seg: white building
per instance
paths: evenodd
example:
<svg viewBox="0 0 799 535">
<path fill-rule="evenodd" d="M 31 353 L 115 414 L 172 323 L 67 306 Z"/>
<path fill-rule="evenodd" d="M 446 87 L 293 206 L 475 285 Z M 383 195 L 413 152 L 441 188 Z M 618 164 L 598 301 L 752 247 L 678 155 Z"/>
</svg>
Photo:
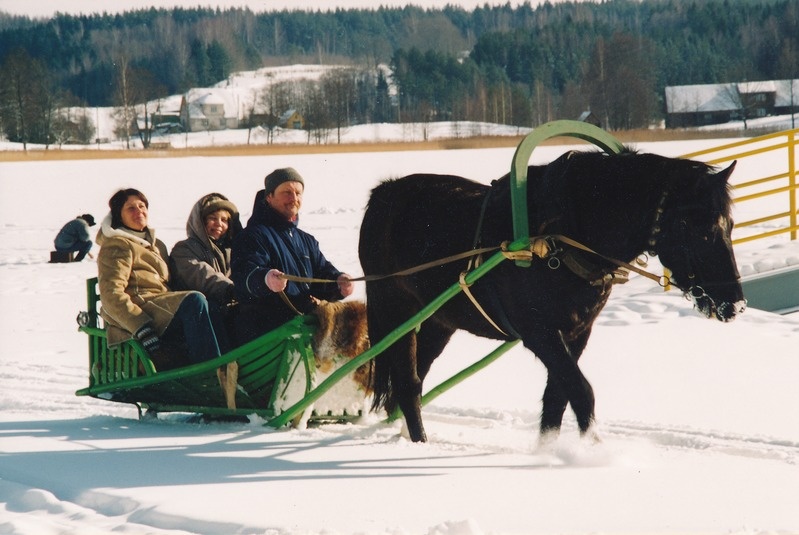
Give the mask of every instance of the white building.
<svg viewBox="0 0 799 535">
<path fill-rule="evenodd" d="M 228 91 L 214 88 L 190 89 L 182 98 L 180 110 L 180 117 L 181 123 L 186 131 L 191 132 L 214 130 L 235 129 L 239 127 L 239 108 L 235 95 Z"/>
</svg>

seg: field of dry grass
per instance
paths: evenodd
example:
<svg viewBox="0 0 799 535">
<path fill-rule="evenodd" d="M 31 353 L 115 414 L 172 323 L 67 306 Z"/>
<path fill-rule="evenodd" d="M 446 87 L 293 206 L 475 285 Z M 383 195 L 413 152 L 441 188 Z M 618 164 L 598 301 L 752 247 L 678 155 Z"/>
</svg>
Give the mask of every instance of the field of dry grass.
<svg viewBox="0 0 799 535">
<path fill-rule="evenodd" d="M 65 149 L 52 148 L 23 151 L 0 151 L 0 162 L 21 161 L 47 161 L 93 159 L 182 157 L 201 156 L 244 156 L 290 154 L 311 154 L 431 150 L 449 150 L 485 148 L 516 147 L 524 136 L 486 136 L 417 142 L 366 143 L 314 145 L 302 144 L 249 145 L 187 148 L 189 149 L 174 148 L 163 150 L 143 150 L 139 149 L 127 150 Z M 702 139 L 711 137 L 726 138 L 742 136 L 740 131 L 717 131 L 713 132 L 682 130 L 634 130 L 611 132 L 615 137 L 625 143 Z M 582 143 L 578 139 L 567 137 L 559 137 L 545 141 L 549 145 Z"/>
</svg>

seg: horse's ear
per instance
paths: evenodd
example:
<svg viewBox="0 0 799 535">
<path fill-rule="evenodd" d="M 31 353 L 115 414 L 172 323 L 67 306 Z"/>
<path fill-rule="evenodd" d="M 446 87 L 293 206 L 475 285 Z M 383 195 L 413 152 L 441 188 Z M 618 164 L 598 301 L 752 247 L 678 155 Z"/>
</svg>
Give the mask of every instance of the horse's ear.
<svg viewBox="0 0 799 535">
<path fill-rule="evenodd" d="M 715 175 L 719 180 L 723 180 L 724 182 L 728 181 L 737 164 L 737 160 L 734 160 L 728 167 L 720 171 Z"/>
</svg>

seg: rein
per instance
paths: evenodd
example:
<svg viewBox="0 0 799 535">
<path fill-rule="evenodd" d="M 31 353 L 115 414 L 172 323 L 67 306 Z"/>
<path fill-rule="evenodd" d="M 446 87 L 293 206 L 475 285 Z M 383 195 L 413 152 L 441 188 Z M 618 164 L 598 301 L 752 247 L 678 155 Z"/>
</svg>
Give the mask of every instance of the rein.
<svg viewBox="0 0 799 535">
<path fill-rule="evenodd" d="M 474 249 L 425 263 L 389 274 L 367 275 L 349 279 L 354 282 L 361 281 L 372 281 L 401 276 L 406 276 L 429 269 L 468 258 L 470 269 L 474 257 L 488 253 L 501 251 L 506 260 L 515 260 L 532 261 L 534 257 L 545 259 L 550 269 L 558 269 L 562 263 L 574 273 L 592 284 L 626 282 L 626 277 L 617 272 L 607 273 L 599 279 L 591 277 L 586 270 L 580 269 L 565 258 L 563 263 L 557 255 L 564 251 L 556 246 L 556 241 L 594 255 L 617 266 L 621 270 L 631 271 L 651 280 L 664 288 L 670 284 L 668 275 L 658 276 L 630 263 L 615 259 L 602 254 L 568 237 L 556 234 L 529 238 L 529 247 L 516 251 L 509 251 L 509 242 L 504 242 L 499 246 Z M 458 279 L 462 290 L 486 319 L 503 335 L 507 335 L 485 312 L 468 289 L 469 285 L 465 281 L 467 271 L 463 271 Z M 282 273 L 280 277 L 288 281 L 310 283 L 327 283 L 336 282 L 336 280 L 301 277 Z M 302 315 L 293 305 L 283 290 L 280 294 L 287 306 L 299 315 Z"/>
<path fill-rule="evenodd" d="M 514 252 L 508 250 L 509 241 L 504 242 L 499 246 L 478 248 L 428 262 L 409 268 L 388 274 L 368 275 L 349 279 L 354 282 L 379 280 L 401 276 L 406 276 L 435 267 L 439 267 L 456 261 L 488 253 L 501 251 L 506 259 L 513 260 L 525 260 L 530 261 L 536 257 L 549 260 L 548 264 L 551 269 L 557 269 L 560 265 L 560 260 L 556 255 L 563 250 L 555 247 L 555 242 L 560 242 L 596 256 L 613 264 L 620 268 L 634 272 L 664 286 L 670 283 L 667 276 L 658 276 L 630 263 L 606 256 L 572 239 L 562 235 L 556 234 L 530 237 L 530 247 Z M 303 277 L 281 273 L 280 277 L 293 282 L 320 283 L 327 283 L 336 282 L 335 280 Z"/>
</svg>

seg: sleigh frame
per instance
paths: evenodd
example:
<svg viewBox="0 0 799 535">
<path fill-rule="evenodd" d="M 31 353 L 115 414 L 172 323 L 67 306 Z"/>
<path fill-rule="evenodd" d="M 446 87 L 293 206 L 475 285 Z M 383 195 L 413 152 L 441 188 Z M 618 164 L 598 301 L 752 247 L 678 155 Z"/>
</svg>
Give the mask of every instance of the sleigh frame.
<svg viewBox="0 0 799 535">
<path fill-rule="evenodd" d="M 157 412 L 185 412 L 216 416 L 245 416 L 256 414 L 268 421 L 280 413 L 283 406 L 302 398 L 313 386 L 316 364 L 311 342 L 316 326 L 315 316 L 298 316 L 274 330 L 219 357 L 205 362 L 159 372 L 152 358 L 135 338 L 109 348 L 107 334 L 98 312 L 100 300 L 97 290 L 97 278 L 87 279 L 87 298 L 88 312 L 81 312 L 78 318 L 79 330 L 88 335 L 89 351 L 89 386 L 76 391 L 76 395 L 135 405 L 141 418 L 145 409 Z M 237 362 L 239 370 L 235 409 L 228 409 L 217 375 L 217 370 L 231 362 Z M 321 414 L 310 413 L 303 419 L 308 421 L 347 420 L 360 416 L 358 411 L 344 408 L 335 414 L 328 412 Z"/>
</svg>

